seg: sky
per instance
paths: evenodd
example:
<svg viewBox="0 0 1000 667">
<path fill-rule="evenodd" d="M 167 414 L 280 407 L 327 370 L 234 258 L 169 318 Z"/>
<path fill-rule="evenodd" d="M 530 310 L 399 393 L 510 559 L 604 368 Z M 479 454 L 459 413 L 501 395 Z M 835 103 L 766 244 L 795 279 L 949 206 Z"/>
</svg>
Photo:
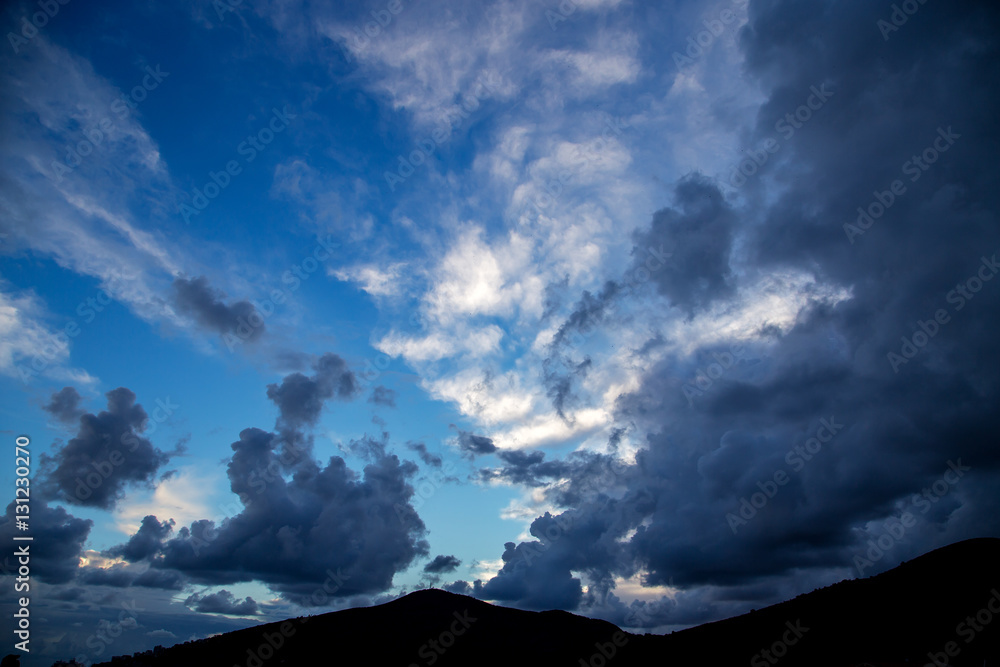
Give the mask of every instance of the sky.
<svg viewBox="0 0 1000 667">
<path fill-rule="evenodd" d="M 0 167 L 0 430 L 9 452 L 0 477 L 4 489 L 31 488 L 26 531 L 14 500 L 0 519 L 3 574 L 16 571 L 15 547 L 30 544 L 30 591 L 17 593 L 8 575 L 0 599 L 13 612 L 30 595 L 30 666 L 75 657 L 84 664 L 273 620 L 376 604 L 429 585 L 522 609 L 563 609 L 641 632 L 665 632 L 750 611 L 844 579 L 869 576 L 966 537 L 1000 536 L 998 274 L 998 9 L 991 2 L 515 0 L 485 2 L 378 0 L 341 6 L 297 0 L 183 0 L 175 3 L 43 1 L 6 3 L 2 11 Z M 15 446 L 27 442 L 28 481 L 20 482 Z"/>
</svg>

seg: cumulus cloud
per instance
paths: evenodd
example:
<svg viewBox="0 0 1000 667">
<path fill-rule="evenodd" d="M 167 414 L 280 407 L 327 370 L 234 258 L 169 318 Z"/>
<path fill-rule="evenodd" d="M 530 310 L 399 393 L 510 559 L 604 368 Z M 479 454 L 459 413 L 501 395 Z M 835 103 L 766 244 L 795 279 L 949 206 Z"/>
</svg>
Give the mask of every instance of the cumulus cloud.
<svg viewBox="0 0 1000 667">
<path fill-rule="evenodd" d="M 155 516 L 147 515 L 143 519 L 139 529 L 125 544 L 115 546 L 108 550 L 108 555 L 114 557 L 121 557 L 129 561 L 139 561 L 155 554 L 159 549 L 162 542 L 172 530 L 174 523 L 173 519 L 160 523 Z"/>
<path fill-rule="evenodd" d="M 312 463 L 300 467 L 291 483 L 275 473 L 279 469 L 275 435 L 258 429 L 245 429 L 233 446 L 234 453 L 228 469 L 232 491 L 246 500 L 243 511 L 219 524 L 205 520 L 180 528 L 175 537 L 162 543 L 160 554 L 152 562 L 153 567 L 177 570 L 198 583 L 223 584 L 255 580 L 266 583 L 285 597 L 301 604 L 310 605 L 317 588 L 336 574 L 336 597 L 383 591 L 391 585 L 393 575 L 428 550 L 423 522 L 411 505 L 414 490 L 409 480 L 417 471 L 416 465 L 383 452 L 364 468 L 361 478 L 347 467 L 342 457 L 331 457 L 324 468 Z"/>
<path fill-rule="evenodd" d="M 233 454 L 226 469 L 232 491 L 240 498 L 244 510 L 218 524 L 204 518 L 172 532 L 172 524 L 147 515 L 137 533 L 124 543 L 108 551 L 131 562 L 148 562 L 151 572 L 163 572 L 167 584 L 175 574 L 195 583 L 221 585 L 247 581 L 261 581 L 289 600 L 305 605 L 321 605 L 331 598 L 382 592 L 391 586 L 393 577 L 417 558 L 427 555 L 426 527 L 411 503 L 415 492 L 409 480 L 418 472 L 417 465 L 388 452 L 386 433 L 381 441 L 365 437 L 351 442 L 349 448 L 360 453 L 368 460 L 361 475 L 348 468 L 343 458 L 334 455 L 323 467 L 302 444 L 310 441 L 302 427 L 314 425 L 326 400 L 351 398 L 356 392 L 355 378 L 338 355 L 328 354 L 316 361 L 313 378 L 295 373 L 268 387 L 268 394 L 280 408 L 276 433 L 248 427 L 231 446 Z"/>
<path fill-rule="evenodd" d="M 128 485 L 147 485 L 153 482 L 159 469 L 168 462 L 170 455 L 155 448 L 149 440 L 141 435 L 147 427 L 148 417 L 142 406 L 136 402 L 136 395 L 124 386 L 107 392 L 107 410 L 96 415 L 88 413 L 81 416 L 79 430 L 76 436 L 50 456 L 43 455 L 42 485 L 51 486 L 60 499 L 73 504 L 112 510 Z"/>
</svg>

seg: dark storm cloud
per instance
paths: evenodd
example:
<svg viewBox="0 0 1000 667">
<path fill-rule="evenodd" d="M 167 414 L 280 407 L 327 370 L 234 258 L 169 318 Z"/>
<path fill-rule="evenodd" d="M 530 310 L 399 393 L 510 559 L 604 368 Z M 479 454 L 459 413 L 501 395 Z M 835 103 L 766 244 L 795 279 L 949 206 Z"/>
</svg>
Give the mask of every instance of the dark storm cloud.
<svg viewBox="0 0 1000 667">
<path fill-rule="evenodd" d="M 78 434 L 50 457 L 43 455 L 41 486 L 51 488 L 61 499 L 73 504 L 109 509 L 113 508 L 126 487 L 131 484 L 148 484 L 155 480 L 158 469 L 168 461 L 170 455 L 154 447 L 149 440 L 141 436 L 148 423 L 148 417 L 141 405 L 136 403 L 136 395 L 124 386 L 106 393 L 108 409 L 96 415 L 90 413 L 81 415 Z"/>
<path fill-rule="evenodd" d="M 234 453 L 228 469 L 232 492 L 247 500 L 243 511 L 218 525 L 202 520 L 179 530 L 177 536 L 164 542 L 158 556 L 151 559 L 153 567 L 176 570 L 197 583 L 223 584 L 254 580 L 266 583 L 285 597 L 305 605 L 321 604 L 314 596 L 320 586 L 327 585 L 325 601 L 331 596 L 343 597 L 386 590 L 391 584 L 394 573 L 406 568 L 416 557 L 428 554 L 424 525 L 411 504 L 414 491 L 408 480 L 417 472 L 417 466 L 373 446 L 373 460 L 365 466 L 361 479 L 338 457 L 332 457 L 323 469 L 311 461 L 298 467 L 290 482 L 279 474 L 275 449 L 280 437 L 258 429 L 246 429 L 232 446 Z"/>
<path fill-rule="evenodd" d="M 206 613 L 215 613 L 233 615 L 256 615 L 259 611 L 258 603 L 249 596 L 240 602 L 232 593 L 226 590 L 222 590 L 218 592 L 203 596 L 196 593 L 188 597 L 185 601 L 185 605 L 193 607 L 195 611 Z"/>
<path fill-rule="evenodd" d="M 461 563 L 460 559 L 452 555 L 438 555 L 422 569 L 426 573 L 439 574 L 453 571 L 459 567 Z"/>
<path fill-rule="evenodd" d="M 482 585 L 480 595 L 487 599 L 502 601 L 527 609 L 576 609 L 583 599 L 582 581 L 573 572 L 584 572 L 591 581 L 591 587 L 611 588 L 611 572 L 621 567 L 620 544 L 614 539 L 624 533 L 625 527 L 618 512 L 598 512 L 588 504 L 576 510 L 570 510 L 557 517 L 547 513 L 533 521 L 528 531 L 537 539 L 519 544 L 508 542 L 502 555 L 503 566 L 497 575 Z"/>
<path fill-rule="evenodd" d="M 186 583 L 182 575 L 177 572 L 166 570 L 161 570 L 150 568 L 135 578 L 131 585 L 136 586 L 154 589 L 173 590 L 182 590 Z"/>
<path fill-rule="evenodd" d="M 116 546 L 108 550 L 107 555 L 111 557 L 120 557 L 132 562 L 144 559 L 156 553 L 160 548 L 163 541 L 173 529 L 174 523 L 173 519 L 160 523 L 155 516 L 147 515 L 143 519 L 139 529 L 125 544 Z"/>
<path fill-rule="evenodd" d="M 204 327 L 221 335 L 237 336 L 241 341 L 256 341 L 266 331 L 263 318 L 249 301 L 240 301 L 227 305 L 224 301 L 224 295 L 213 289 L 205 276 L 201 276 L 191 279 L 180 277 L 174 279 L 172 301 L 180 312 L 193 318 Z"/>
<path fill-rule="evenodd" d="M 424 443 L 416 442 L 407 444 L 407 448 L 416 452 L 422 461 L 427 465 L 440 468 L 443 464 L 443 460 L 441 456 L 430 453 Z"/>
<path fill-rule="evenodd" d="M 389 388 L 379 385 L 373 389 L 373 390 L 368 400 L 371 403 L 388 407 L 396 407 L 395 398 L 396 400 L 396 392 Z"/>
<path fill-rule="evenodd" d="M 458 430 L 457 442 L 461 451 L 473 456 L 489 454 L 495 452 L 497 449 L 492 439 L 485 436 L 476 435 L 468 431 Z"/>
<path fill-rule="evenodd" d="M 32 575 L 47 583 L 58 584 L 69 582 L 75 576 L 80 558 L 83 554 L 83 547 L 94 521 L 74 517 L 59 507 L 50 507 L 46 500 L 33 494 L 30 516 L 30 535 L 34 538 L 30 545 Z M 6 512 L 0 519 L 0 537 L 7 545 L 19 545 L 12 540 L 14 536 L 27 534 L 17 528 L 17 520 L 22 517 L 16 514 L 15 503 L 11 502 L 6 508 Z M 9 573 L 14 573 L 17 568 L 16 558 L 3 562 L 5 567 L 11 562 Z M 11 552 L 17 550 L 12 546 Z"/>
<path fill-rule="evenodd" d="M 126 588 L 132 584 L 136 575 L 126 565 L 119 563 L 107 568 L 89 567 L 81 568 L 75 580 L 79 583 L 89 585 L 107 586 L 117 588 Z"/>
<path fill-rule="evenodd" d="M 44 406 L 44 409 L 60 421 L 69 424 L 75 423 L 84 412 L 79 406 L 81 398 L 75 388 L 67 386 L 52 395 L 49 403 Z"/>
<path fill-rule="evenodd" d="M 86 589 L 79 587 L 65 587 L 54 590 L 50 595 L 51 598 L 57 600 L 67 602 L 74 602 L 82 600 L 86 597 Z"/>
<path fill-rule="evenodd" d="M 281 383 L 268 385 L 267 395 L 278 407 L 280 411 L 279 427 L 298 429 L 315 424 L 319 417 L 324 402 L 329 399 L 349 400 L 355 397 L 359 389 L 356 377 L 342 358 L 335 354 L 329 353 L 324 355 L 313 364 L 314 373 L 311 378 L 297 372 L 286 376 Z"/>
<path fill-rule="evenodd" d="M 742 188 L 744 203 L 724 204 L 719 187 L 699 175 L 679 182 L 673 208 L 657 213 L 649 230 L 637 233 L 636 244 L 669 244 L 675 263 L 654 275 L 658 290 L 689 315 L 713 303 L 737 299 L 730 262 L 737 219 L 753 223 L 740 228 L 747 278 L 787 271 L 809 274 L 820 284 L 850 290 L 850 297 L 833 305 L 814 298 L 789 330 L 766 337 L 767 359 L 750 379 L 737 373 L 721 376 L 699 402 L 689 405 L 676 380 L 679 360 L 668 357 L 647 371 L 638 390 L 618 398 L 617 417 L 648 435 L 633 465 L 620 467 L 606 501 L 569 503 L 558 486 L 546 493 L 567 510 L 530 530 L 536 541 L 506 546 L 501 574 L 482 585 L 482 596 L 528 606 L 561 604 L 618 620 L 628 613 L 606 583 L 642 570 L 646 584 L 682 586 L 682 596 L 649 605 L 646 624 L 699 621 L 696 609 L 718 617 L 779 600 L 846 577 L 872 574 L 944 544 L 971 537 L 1000 535 L 1000 451 L 993 445 L 1000 423 L 995 336 L 1000 316 L 1000 281 L 995 279 L 993 254 L 1000 254 L 1000 169 L 996 157 L 1000 100 L 992 82 L 1000 55 L 1000 9 L 991 3 L 925 4 L 886 39 L 877 22 L 893 12 L 889 6 L 856 1 L 833 3 L 754 0 L 741 41 L 749 74 L 759 81 L 767 97 L 748 141 L 755 147 L 775 137 L 781 146 Z M 855 567 L 869 540 L 888 535 L 892 520 L 908 510 L 916 522 L 861 574 Z M 526 455 L 496 474 L 528 484 L 549 480 Z M 568 465 L 562 474 L 578 484 L 590 473 Z M 599 583 L 583 596 L 573 572 Z M 905 189 L 880 209 L 870 203 L 889 200 L 894 179 Z M 852 232 L 844 223 L 858 224 L 859 206 L 872 217 Z M 764 506 L 747 510 L 743 501 L 755 496 Z"/>
<path fill-rule="evenodd" d="M 726 202 L 722 193 L 714 182 L 700 175 L 692 174 L 681 180 L 674 190 L 674 207 L 655 212 L 650 229 L 635 232 L 636 245 L 642 247 L 664 247 L 672 249 L 671 261 L 652 273 L 652 279 L 659 292 L 670 299 L 673 304 L 689 315 L 709 305 L 714 301 L 731 295 L 733 291 L 733 276 L 729 262 L 737 216 Z"/>
<path fill-rule="evenodd" d="M 339 355 L 326 354 L 315 363 L 312 378 L 296 372 L 269 386 L 267 393 L 280 410 L 275 433 L 248 427 L 231 446 L 233 454 L 226 469 L 231 489 L 243 504 L 243 510 L 217 524 L 205 519 L 179 528 L 171 538 L 171 523 L 159 522 L 155 516 L 146 516 L 139 531 L 126 542 L 108 551 L 134 562 L 149 562 L 151 572 L 168 573 L 143 585 L 171 585 L 181 576 L 185 581 L 213 585 L 260 580 L 291 601 L 310 606 L 326 605 L 332 597 L 345 598 L 383 591 L 391 587 L 393 576 L 429 551 L 425 526 L 411 503 L 415 492 L 410 481 L 419 470 L 415 462 L 403 461 L 389 451 L 389 433 L 351 441 L 347 449 L 368 461 L 361 475 L 348 468 L 343 458 L 332 456 L 323 467 L 312 455 L 312 436 L 302 429 L 316 423 L 326 400 L 353 398 L 357 393 L 356 379 Z"/>
</svg>

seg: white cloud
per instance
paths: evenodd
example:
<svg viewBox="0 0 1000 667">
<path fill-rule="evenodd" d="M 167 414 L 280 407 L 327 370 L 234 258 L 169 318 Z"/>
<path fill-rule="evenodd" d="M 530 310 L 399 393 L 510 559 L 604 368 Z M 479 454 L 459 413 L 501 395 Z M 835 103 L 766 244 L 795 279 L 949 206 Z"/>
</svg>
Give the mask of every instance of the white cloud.
<svg viewBox="0 0 1000 667">
<path fill-rule="evenodd" d="M 602 429 L 612 423 L 612 414 L 602 407 L 593 407 L 568 412 L 569 424 L 550 409 L 543 414 L 536 415 L 523 423 L 490 433 L 496 445 L 503 449 L 516 449 L 535 448 L 553 444 L 559 444 L 572 440 L 580 440 Z"/>
<path fill-rule="evenodd" d="M 113 105 L 122 92 L 95 72 L 89 62 L 38 36 L 33 42 L 32 53 L 14 67 L 4 68 L 3 85 L 11 93 L 8 99 L 9 113 L 37 119 L 37 123 L 24 123 L 0 149 L 2 193 L 0 209 L 11 233 L 8 242 L 14 248 L 28 248 L 57 262 L 61 267 L 82 275 L 94 277 L 107 287 L 123 272 L 131 277 L 111 293 L 145 319 L 166 319 L 181 325 L 164 306 L 160 294 L 165 284 L 182 268 L 170 243 L 161 232 L 142 229 L 129 211 L 137 190 L 160 194 L 156 201 L 144 203 L 142 208 L 156 212 L 174 196 L 157 145 L 131 112 L 121 115 Z M 53 163 L 67 164 L 67 155 L 77 154 L 62 173 L 57 175 Z M 159 85 L 169 86 L 169 78 Z"/>
<path fill-rule="evenodd" d="M 534 392 L 522 386 L 520 375 L 512 371 L 497 376 L 474 369 L 464 368 L 455 373 L 424 382 L 425 386 L 436 399 L 454 402 L 462 414 L 471 417 L 483 425 L 492 426 L 519 421 L 530 415 L 535 407 Z"/>
<path fill-rule="evenodd" d="M 84 370 L 67 366 L 70 356 L 70 341 L 74 332 L 79 333 L 79 326 L 68 331 L 52 331 L 43 322 L 44 309 L 33 293 L 23 293 L 16 296 L 12 293 L 0 291 L 0 373 L 21 379 L 26 382 L 37 376 L 44 376 L 54 380 L 67 381 L 83 384 L 91 384 L 97 381 Z"/>
<path fill-rule="evenodd" d="M 374 344 L 377 349 L 391 356 L 401 356 L 410 362 L 417 363 L 467 355 L 480 358 L 496 351 L 505 332 L 496 325 L 490 325 L 485 327 L 472 329 L 461 327 L 452 332 L 436 331 L 422 338 L 410 338 L 394 331 Z"/>
<path fill-rule="evenodd" d="M 473 227 L 462 232 L 432 273 L 436 279 L 425 299 L 429 314 L 438 322 L 447 323 L 463 317 L 478 315 L 495 315 L 510 316 L 532 290 L 540 287 L 532 269 L 532 240 L 512 231 L 495 249 L 485 242 L 481 228 Z M 525 302 L 532 308 L 537 308 L 532 297 Z"/>
<path fill-rule="evenodd" d="M 394 296 L 402 293 L 402 271 L 406 265 L 400 261 L 383 267 L 372 264 L 361 265 L 345 268 L 332 270 L 332 274 L 341 281 L 357 283 L 362 290 L 374 296 Z"/>
<path fill-rule="evenodd" d="M 598 89 L 605 88 L 618 83 L 632 83 L 637 77 L 640 70 L 639 62 L 629 54 L 622 53 L 585 51 L 553 50 L 545 53 L 545 59 L 552 69 L 553 74 L 571 67 L 569 81 L 575 94 L 585 93 L 589 94 Z"/>
<path fill-rule="evenodd" d="M 738 294 L 731 301 L 716 304 L 706 312 L 699 314 L 688 323 L 676 318 L 665 327 L 664 336 L 670 342 L 668 347 L 686 356 L 697 348 L 730 341 L 751 342 L 760 340 L 761 330 L 766 326 L 773 326 L 785 333 L 793 326 L 801 310 L 812 301 L 833 305 L 851 297 L 851 291 L 844 288 L 817 283 L 813 277 L 804 273 L 777 272 L 763 276 L 738 290 Z"/>
</svg>

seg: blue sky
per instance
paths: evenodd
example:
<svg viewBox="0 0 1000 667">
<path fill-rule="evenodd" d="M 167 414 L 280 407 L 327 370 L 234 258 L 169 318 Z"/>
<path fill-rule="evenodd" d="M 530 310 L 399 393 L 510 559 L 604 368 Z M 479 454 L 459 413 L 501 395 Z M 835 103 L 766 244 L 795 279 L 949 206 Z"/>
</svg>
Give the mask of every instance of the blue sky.
<svg viewBox="0 0 1000 667">
<path fill-rule="evenodd" d="M 336 7 L 296 0 L 154 4 L 68 1 L 26 29 L 41 4 L 13 2 L 4 9 L 2 166 L 0 170 L 0 394 L 4 437 L 31 436 L 38 540 L 36 659 L 102 656 L 86 640 L 129 599 L 146 608 L 102 657 L 299 614 L 376 603 L 429 584 L 523 608 L 562 608 L 627 625 L 628 611 L 644 606 L 647 630 L 663 631 L 732 615 L 847 577 L 869 574 L 956 538 L 1000 534 L 989 511 L 999 459 L 985 442 L 994 420 L 996 354 L 988 342 L 999 293 L 983 278 L 961 313 L 948 291 L 990 271 L 998 245 L 994 197 L 995 95 L 982 89 L 996 46 L 993 9 L 974 3 L 960 9 L 926 3 L 894 28 L 891 3 L 757 1 L 378 2 Z M 854 557 L 960 456 L 974 467 L 885 557 L 867 566 Z M 740 506 L 831 418 L 845 424 L 779 494 L 739 524 Z M 108 437 L 124 433 L 143 441 L 90 497 L 75 493 L 76 479 L 108 457 Z M 942 307 L 952 316 L 901 366 L 891 358 Z M 330 563 L 349 573 L 348 583 L 321 606 L 309 602 Z M 189 547 L 204 519 L 223 535 L 200 554 Z M 248 506 L 238 496 L 270 466 L 274 477 Z M 921 154 L 928 163 L 916 182 L 901 165 Z M 13 489 L 14 468 L 4 465 L 2 483 Z"/>
</svg>

